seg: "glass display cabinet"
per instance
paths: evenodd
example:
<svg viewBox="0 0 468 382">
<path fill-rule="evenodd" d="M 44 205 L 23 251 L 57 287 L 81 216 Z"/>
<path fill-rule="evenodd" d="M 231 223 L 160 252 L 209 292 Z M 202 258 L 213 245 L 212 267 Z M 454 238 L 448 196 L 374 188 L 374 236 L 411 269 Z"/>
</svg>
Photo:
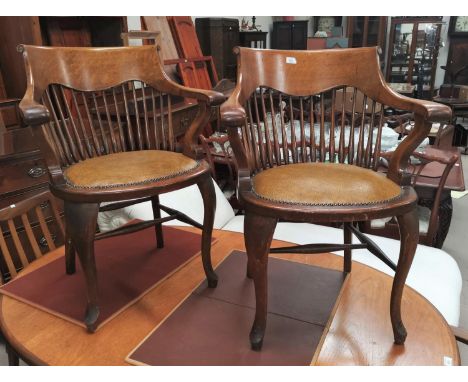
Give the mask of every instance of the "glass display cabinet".
<svg viewBox="0 0 468 382">
<path fill-rule="evenodd" d="M 415 18 L 405 17 L 400 18 L 392 18 L 388 52 L 387 57 L 387 67 L 386 78 L 388 83 L 407 83 L 415 86 L 415 97 L 420 98 L 431 99 L 434 91 L 434 84 L 439 48 L 441 23 L 441 17 L 419 17 Z"/>
</svg>

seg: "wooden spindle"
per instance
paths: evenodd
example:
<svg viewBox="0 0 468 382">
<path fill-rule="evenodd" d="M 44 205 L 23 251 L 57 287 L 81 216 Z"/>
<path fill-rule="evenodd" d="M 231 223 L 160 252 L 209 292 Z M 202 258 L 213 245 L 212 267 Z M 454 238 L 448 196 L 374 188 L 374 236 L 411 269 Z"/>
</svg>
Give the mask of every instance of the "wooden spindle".
<svg viewBox="0 0 468 382">
<path fill-rule="evenodd" d="M 365 154 L 364 162 L 364 166 L 368 169 L 371 165 L 371 161 L 373 144 L 373 137 L 374 123 L 375 115 L 376 101 L 372 99 L 371 115 L 368 126 L 368 137 Z"/>
<path fill-rule="evenodd" d="M 309 120 L 310 128 L 310 158 L 312 162 L 316 162 L 316 150 L 315 133 L 314 102 L 313 96 L 310 96 L 309 100 L 310 100 Z"/>
<path fill-rule="evenodd" d="M 347 87 L 345 86 L 342 91 L 342 95 L 341 120 L 340 134 L 339 143 L 339 159 L 338 159 L 340 163 L 344 163 L 346 155 L 345 154 L 345 144 L 346 122 L 346 117 L 345 106 L 347 90 Z"/>
<path fill-rule="evenodd" d="M 322 91 L 322 93 L 320 93 L 320 116 L 321 114 L 320 123 L 320 162 L 324 162 L 325 161 L 326 153 L 325 130 L 325 95 Z"/>
<path fill-rule="evenodd" d="M 251 102 L 253 102 L 252 98 L 250 98 L 247 102 L 248 122 L 247 126 L 248 130 L 248 136 L 250 136 L 250 142 L 251 144 L 254 168 L 258 169 L 261 167 L 258 149 L 259 149 L 257 143 L 256 133 L 253 120 Z"/>
<path fill-rule="evenodd" d="M 148 111 L 147 109 L 146 100 L 145 83 L 141 82 L 140 81 L 141 86 L 142 96 L 143 109 L 144 117 L 144 147 L 147 149 L 151 149 L 151 144 L 149 128 Z"/>
<path fill-rule="evenodd" d="M 102 155 L 101 149 L 101 145 L 99 141 L 95 127 L 93 118 L 91 116 L 87 98 L 84 92 L 81 92 L 82 100 L 85 107 L 86 114 L 94 145 L 95 149 L 95 153 L 98 157 Z"/>
<path fill-rule="evenodd" d="M 361 123 L 359 133 L 356 164 L 362 167 L 363 165 L 364 147 L 365 127 L 367 99 L 366 95 L 363 96 L 362 106 L 361 119 Z"/>
<path fill-rule="evenodd" d="M 278 134 L 278 127 L 276 123 L 276 113 L 274 105 L 273 96 L 273 92 L 271 88 L 269 91 L 269 95 L 270 111 L 272 118 L 273 139 L 274 149 L 275 163 L 280 165 L 281 161 L 281 157 L 279 141 Z"/>
<path fill-rule="evenodd" d="M 151 100 L 152 110 L 153 128 L 153 132 L 155 147 L 156 151 L 160 149 L 160 141 L 158 131 L 157 117 L 156 106 L 156 101 L 155 92 L 153 87 L 151 87 Z"/>
<path fill-rule="evenodd" d="M 134 110 L 135 119 L 136 123 L 136 145 L 139 150 L 141 150 L 144 148 L 142 135 L 140 119 L 140 115 L 139 111 L 137 98 L 136 93 L 135 86 L 134 84 L 130 84 L 133 98 Z"/>
<path fill-rule="evenodd" d="M 258 102 L 257 93 L 255 90 L 254 95 L 254 105 L 256 129 L 259 149 L 260 158 L 260 162 L 263 169 L 267 168 L 266 152 L 265 145 L 262 135 L 261 127 L 260 114 L 258 108 Z"/>
<path fill-rule="evenodd" d="M 75 90 L 71 90 L 72 98 L 73 105 L 76 111 L 78 117 L 78 121 L 85 145 L 87 154 L 87 157 L 90 158 L 94 157 L 94 153 L 92 144 L 91 143 L 83 121 L 82 113 L 81 109 L 78 104 Z"/>
<path fill-rule="evenodd" d="M 58 127 L 63 132 L 65 147 L 64 145 L 64 150 L 70 154 L 70 158 L 72 159 L 72 163 L 77 162 L 81 159 L 80 158 L 74 142 L 67 125 L 65 116 L 62 109 L 62 101 L 64 105 L 69 105 L 66 97 L 61 100 L 56 89 L 57 85 L 51 85 L 52 92 L 54 99 L 56 103 L 55 105 L 60 117 Z M 69 116 L 70 120 L 72 117 L 70 114 Z"/>
<path fill-rule="evenodd" d="M 355 157 L 354 148 L 354 138 L 355 126 L 356 106 L 356 102 L 357 88 L 354 88 L 353 92 L 352 101 L 352 109 L 350 133 L 349 137 L 348 152 L 348 164 L 353 164 L 354 162 L 354 155 Z"/>
<path fill-rule="evenodd" d="M 291 144 L 291 148 L 293 163 L 297 163 L 298 161 L 297 145 L 296 138 L 294 121 L 295 121 L 294 117 L 293 104 L 292 97 L 290 96 L 288 97 L 289 103 L 289 118 L 290 130 Z"/>
<path fill-rule="evenodd" d="M 289 148 L 286 131 L 285 122 L 285 115 L 284 111 L 282 98 L 282 94 L 280 93 L 279 97 L 280 113 L 281 131 L 282 135 L 283 157 L 283 161 L 286 165 L 290 163 L 289 156 Z"/>
<path fill-rule="evenodd" d="M 26 256 L 25 252 L 18 235 L 13 219 L 9 219 L 7 222 L 11 237 L 12 237 L 15 248 L 20 260 L 23 267 L 23 268 L 27 266 L 29 262 Z"/>
<path fill-rule="evenodd" d="M 11 278 L 12 278 L 16 277 L 17 273 L 11 254 L 11 253 L 8 248 L 2 231 L 0 229 L 0 248 L 6 263 Z"/>
<path fill-rule="evenodd" d="M 163 150 L 167 150 L 167 144 L 166 131 L 164 113 L 164 107 L 163 96 L 161 92 L 159 92 L 160 108 L 160 112 L 161 130 L 161 134 L 162 146 Z"/>
<path fill-rule="evenodd" d="M 125 136 L 122 125 L 121 121 L 121 117 L 119 108 L 118 104 L 120 103 L 117 100 L 116 89 L 114 86 L 112 89 L 112 93 L 115 110 L 115 114 L 117 119 L 117 125 L 118 129 L 121 148 L 122 151 L 126 151 L 128 150 L 127 146 L 125 142 Z"/>
<path fill-rule="evenodd" d="M 36 206 L 35 209 L 42 232 L 47 242 L 50 251 L 57 249 L 51 235 L 45 219 L 41 209 L 40 206 Z"/>
<path fill-rule="evenodd" d="M 74 163 L 70 153 L 67 149 L 67 144 L 64 136 L 54 107 L 50 95 L 50 93 L 47 89 L 45 93 L 49 105 L 49 109 L 52 115 L 53 123 L 49 124 L 52 128 L 55 133 L 59 143 L 57 146 L 61 152 L 62 158 L 64 163 L 69 165 Z"/>
<path fill-rule="evenodd" d="M 37 243 L 37 241 L 32 230 L 30 223 L 28 219 L 27 214 L 21 214 L 21 219 L 29 241 L 34 253 L 35 257 L 38 258 L 42 257 L 42 253 Z"/>
<path fill-rule="evenodd" d="M 266 159 L 268 160 L 268 164 L 269 168 L 274 166 L 273 153 L 272 141 L 272 137 L 270 137 L 270 124 L 269 126 L 267 115 L 265 103 L 265 97 L 264 88 L 261 88 L 261 100 L 262 114 L 264 122 L 264 134 L 266 150 Z M 272 120 L 274 118 L 273 114 L 272 116 Z"/>
<path fill-rule="evenodd" d="M 69 163 L 65 154 L 62 148 L 61 142 L 56 130 L 55 113 L 54 115 L 53 107 L 50 102 L 50 98 L 48 95 L 48 91 L 46 90 L 45 94 L 42 98 L 43 103 L 47 108 L 52 116 L 55 122 L 49 122 L 47 125 L 47 129 L 51 138 L 53 146 L 59 157 L 61 165 L 64 166 L 68 165 Z"/>
<path fill-rule="evenodd" d="M 335 161 L 335 123 L 336 125 L 335 117 L 335 113 L 336 93 L 336 89 L 332 90 L 331 112 L 331 120 L 329 132 L 329 161 L 332 163 L 336 162 Z"/>
<path fill-rule="evenodd" d="M 80 156 L 77 159 L 85 160 L 87 157 L 85 153 L 84 148 L 81 141 L 81 137 L 78 131 L 69 103 L 65 94 L 64 87 L 60 85 L 60 91 L 61 97 L 65 106 L 65 109 L 68 116 L 68 119 L 70 123 L 71 129 L 75 138 L 74 140 L 70 137 L 71 142 L 74 148 L 75 146 L 75 141 L 78 148 L 78 152 Z M 63 119 L 63 123 L 64 127 L 69 135 L 69 129 L 67 128 L 66 119 Z M 73 95 L 74 95 L 72 90 L 68 90 L 71 94 L 70 102 L 73 102 Z"/>
<path fill-rule="evenodd" d="M 103 102 L 106 116 L 109 134 L 108 134 L 110 138 L 112 146 L 112 152 L 116 152 L 120 151 L 117 146 L 117 141 L 114 132 L 113 122 L 110 113 L 109 106 L 107 102 L 107 95 L 105 90 L 103 90 L 102 93 Z"/>
<path fill-rule="evenodd" d="M 131 118 L 129 110 L 127 92 L 127 90 L 124 84 L 121 85 L 122 89 L 123 98 L 124 100 L 125 116 L 127 124 L 127 127 L 128 141 L 130 145 L 130 151 L 134 151 L 136 147 L 135 142 L 132 123 L 131 122 Z"/>
<path fill-rule="evenodd" d="M 172 112 L 172 104 L 171 97 L 168 93 L 167 95 L 168 103 L 167 107 L 168 113 L 167 112 L 168 124 L 168 128 L 169 148 L 171 151 L 175 151 L 175 139 L 173 127 Z"/>
<path fill-rule="evenodd" d="M 300 117 L 299 121 L 300 123 L 300 130 L 301 138 L 300 136 L 301 156 L 301 161 L 306 163 L 307 159 L 306 136 L 305 134 L 304 113 L 303 97 L 299 97 L 299 101 Z"/>
<path fill-rule="evenodd" d="M 105 154 L 109 154 L 111 153 L 106 134 L 104 129 L 103 126 L 96 95 L 96 94 L 97 93 L 93 92 L 91 94 L 95 111 L 97 117 L 98 123 L 98 125 Z"/>
<path fill-rule="evenodd" d="M 376 143 L 376 145 L 374 149 L 373 158 L 373 162 L 372 167 L 376 170 L 377 170 L 380 158 L 381 142 L 383 123 L 383 116 L 384 105 L 380 104 L 380 111 L 381 109 L 380 115 L 377 134 Z"/>
</svg>

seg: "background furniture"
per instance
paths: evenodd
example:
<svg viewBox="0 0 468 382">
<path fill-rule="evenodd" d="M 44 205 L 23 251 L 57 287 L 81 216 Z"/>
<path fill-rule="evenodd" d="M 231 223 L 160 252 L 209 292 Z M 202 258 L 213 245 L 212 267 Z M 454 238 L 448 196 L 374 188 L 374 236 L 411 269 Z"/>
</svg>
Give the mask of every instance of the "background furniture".
<svg viewBox="0 0 468 382">
<path fill-rule="evenodd" d="M 358 247 L 352 244 L 351 233 L 356 234 L 362 245 L 396 271 L 393 286 L 390 313 L 396 344 L 404 344 L 406 335 L 400 312 L 403 287 L 416 249 L 418 228 L 415 191 L 407 185 L 404 173 L 407 159 L 428 133 L 428 121 L 446 120 L 450 112 L 449 108 L 433 102 L 414 102 L 393 92 L 383 81 L 376 48 L 364 48 L 311 52 L 296 52 L 292 65 L 288 65 L 287 52 L 256 50 L 239 47 L 238 66 L 240 72 L 235 91 L 221 107 L 221 121 L 226 126 L 239 168 L 239 199 L 246 212 L 245 229 L 246 248 L 249 259 L 247 273 L 254 280 L 256 296 L 256 313 L 250 336 L 252 349 L 261 350 L 266 326 L 267 298 L 267 274 L 268 254 L 289 252 L 306 253 L 319 253 L 325 248 L 345 251 L 344 272 L 351 272 L 351 250 Z M 301 222 L 344 223 L 344 244 L 325 244 L 321 247 L 313 244 L 291 248 L 269 248 L 278 219 Z M 390 163 L 387 177 L 383 178 L 372 172 L 378 167 L 383 116 L 375 117 L 383 105 L 414 112 L 416 116 L 416 125 L 403 144 L 398 147 Z M 392 264 L 375 244 L 355 228 L 351 223 L 391 216 L 397 216 L 401 234 L 401 254 L 397 265 Z M 353 106 L 348 140 L 345 144 L 345 96 L 347 87 L 354 88 Z M 287 132 L 282 98 L 293 108 L 293 102 L 299 105 L 300 115 L 296 118 L 292 112 L 288 113 L 290 128 Z M 311 113 L 305 115 L 304 110 L 314 110 L 314 95 L 320 95 L 321 118 L 316 127 Z M 334 111 L 338 91 L 342 92 L 341 124 L 337 124 Z M 356 121 L 357 87 L 363 94 L 360 128 Z M 325 105 L 331 100 L 330 118 L 325 119 Z M 365 100 L 371 101 L 370 118 L 366 116 Z M 276 70 L 278 62 L 285 62 L 280 71 Z M 330 125 L 327 137 L 325 123 Z M 267 110 L 271 116 L 268 122 Z M 374 145 L 373 133 L 377 139 Z"/>
<path fill-rule="evenodd" d="M 239 45 L 239 20 L 227 18 L 195 18 L 195 25 L 196 31 L 203 55 L 214 57 L 214 61 L 219 78 L 226 78 L 235 81 L 236 77 L 236 60 L 233 52 L 233 48 Z"/>
<path fill-rule="evenodd" d="M 55 198 L 46 190 L 30 198 L 0 209 L 0 284 L 4 284 L 17 276 L 18 272 L 25 269 L 34 261 L 41 258 L 46 253 L 56 250 L 56 242 L 62 245 L 65 239 L 63 223 L 57 207 Z M 18 356 L 11 348 L 8 343 L 6 347 L 8 353 L 9 365 L 18 365 L 19 361 Z"/>
<path fill-rule="evenodd" d="M 273 26 L 271 46 L 272 49 L 295 50 L 303 50 L 307 49 L 307 40 L 308 22 L 306 19 L 301 21 L 277 21 L 273 22 Z"/>
<path fill-rule="evenodd" d="M 415 151 L 411 156 L 410 162 L 415 161 L 408 166 L 408 171 L 411 175 L 411 184 L 418 194 L 419 236 L 419 243 L 438 248 L 442 247 L 450 226 L 452 208 L 450 192 L 454 185 L 446 182 L 452 171 L 452 179 L 456 174 L 462 173 L 460 155 L 456 149 L 444 150 L 428 147 L 422 152 Z M 363 232 L 389 237 L 396 239 L 400 237 L 398 225 L 394 218 L 371 221 L 362 224 Z M 381 154 L 383 158 L 390 159 L 393 153 L 389 152 Z"/>
<path fill-rule="evenodd" d="M 399 83 L 406 82 L 410 84 L 417 85 L 417 98 L 431 99 L 433 95 L 435 75 L 439 50 L 441 21 L 441 17 L 419 17 L 415 18 L 407 17 L 401 18 L 392 18 L 388 51 L 387 58 L 387 69 L 386 78 L 387 82 L 394 82 Z"/>
<path fill-rule="evenodd" d="M 349 39 L 349 47 L 355 47 L 378 46 L 385 52 L 385 44 L 387 24 L 387 16 L 347 16 L 347 36 Z"/>
<path fill-rule="evenodd" d="M 239 42 L 240 46 L 249 47 L 253 48 L 266 49 L 267 45 L 266 41 L 268 32 L 256 31 L 241 31 L 239 34 Z"/>
<path fill-rule="evenodd" d="M 67 273 L 75 273 L 74 257 L 77 252 L 85 276 L 87 301 L 85 323 L 89 331 L 94 331 L 99 313 L 99 303 L 94 248 L 97 215 L 99 210 L 113 210 L 143 200 L 152 200 L 154 219 L 150 222 L 137 223 L 97 237 L 102 238 L 135 231 L 155 225 L 157 247 L 164 247 L 161 222 L 173 219 L 182 219 L 202 229 L 202 254 L 204 267 L 211 287 L 216 286 L 216 276 L 211 268 L 210 257 L 211 233 L 213 224 L 215 199 L 207 163 L 198 160 L 197 138 L 210 116 L 210 106 L 218 104 L 225 98 L 220 93 L 186 88 L 169 81 L 162 70 L 156 48 L 152 46 L 101 49 L 83 48 L 50 48 L 23 46 L 23 55 L 28 72 L 28 89 L 20 105 L 25 123 L 32 127 L 48 166 L 52 193 L 64 201 L 67 235 L 66 245 Z M 196 183 L 203 194 L 205 213 L 204 226 L 200 225 L 174 210 L 169 210 L 170 217 L 162 219 L 160 210 L 166 208 L 160 205 L 158 194 Z M 186 97 L 198 100 L 198 115 L 186 134 L 178 153 L 172 122 L 173 97 Z M 82 60 L 80 66 L 76 65 L 76 56 Z M 101 202 L 116 202 L 101 206 Z M 87 73 L 97 74 L 90 79 Z"/>
<path fill-rule="evenodd" d="M 312 360 L 312 365 L 442 365 L 444 356 L 451 357 L 454 365 L 460 364 L 455 340 L 448 325 L 435 308 L 410 287 L 405 292 L 404 310 L 407 316 L 407 323 L 412 336 L 406 345 L 404 353 L 388 343 L 389 328 L 385 325 L 390 291 L 391 277 L 364 265 L 355 262 L 353 273 L 340 299 L 335 313 L 331 320 L 328 333 Z M 0 296 L 0 319 L 7 338 L 28 362 L 34 364 L 69 365 L 127 365 L 125 358 L 139 343 L 152 330 L 204 279 L 199 258 L 195 259 L 189 263 L 99 330 L 91 336 L 82 331 L 78 326 L 6 296 Z M 215 231 L 214 235 L 218 240 L 212 247 L 213 265 L 217 265 L 234 249 L 244 250 L 243 235 L 228 231 Z M 341 256 L 326 254 L 313 256 L 288 254 L 274 256 L 326 268 L 341 269 Z M 420 273 L 427 285 L 434 283 L 444 291 L 438 290 L 439 294 L 452 298 L 453 275 L 445 268 L 439 269 L 442 279 L 430 276 L 425 272 Z M 46 263 L 63 256 L 63 247 L 31 265 L 25 272 L 32 272 Z M 363 330 L 362 324 L 369 316 L 371 310 L 374 321 Z M 436 252 L 434 257 L 425 253 L 425 261 L 431 261 L 440 254 Z M 272 244 L 276 246 L 290 245 L 291 243 L 276 241 Z M 289 226 L 298 226 L 291 223 L 279 223 L 279 228 Z M 423 326 L 419 323 L 422 316 L 426 317 Z M 376 239 L 391 242 L 395 240 L 381 238 Z M 444 263 L 456 266 L 452 260 Z M 377 295 L 369 290 L 380 290 Z M 290 235 L 298 229 L 289 229 Z M 108 347 L 111 339 L 114 346 Z M 336 232 L 333 228 L 322 227 Z M 421 347 L 428 351 L 421 352 Z"/>
</svg>

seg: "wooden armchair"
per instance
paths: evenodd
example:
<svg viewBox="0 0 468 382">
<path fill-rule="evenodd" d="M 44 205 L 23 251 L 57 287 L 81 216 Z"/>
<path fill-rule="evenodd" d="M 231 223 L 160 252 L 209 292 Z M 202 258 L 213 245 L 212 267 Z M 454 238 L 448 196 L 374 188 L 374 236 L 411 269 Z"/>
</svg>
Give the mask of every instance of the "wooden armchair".
<svg viewBox="0 0 468 382">
<path fill-rule="evenodd" d="M 410 177 L 406 171 L 409 156 L 429 132 L 432 121 L 448 120 L 451 110 L 444 105 L 403 97 L 390 89 L 381 75 L 377 48 L 364 48 L 318 51 L 287 51 L 239 48 L 237 85 L 229 99 L 221 107 L 222 122 L 227 128 L 238 166 L 238 195 L 246 213 L 244 231 L 248 260 L 247 275 L 254 280 L 256 297 L 256 313 L 250 336 L 251 345 L 254 350 L 261 350 L 266 324 L 267 302 L 267 275 L 268 253 L 315 253 L 344 250 L 344 272 L 351 272 L 351 249 L 366 248 L 396 271 L 391 294 L 390 312 L 395 344 L 403 344 L 407 334 L 401 316 L 401 301 L 404 284 L 413 259 L 418 240 L 417 196 L 410 184 Z M 313 244 L 283 248 L 269 248 L 278 219 L 299 222 L 324 223 L 344 223 L 344 244 Z M 383 122 L 383 113 L 376 113 L 387 105 L 399 109 L 415 112 L 415 128 L 394 153 L 386 177 L 376 173 L 380 152 L 380 144 Z M 399 225 L 401 241 L 400 257 L 397 266 L 370 240 L 354 226 L 353 222 L 370 220 L 395 215 Z M 350 127 L 345 125 L 345 112 L 342 107 L 339 125 L 334 109 L 338 90 L 347 93 L 348 88 L 356 89 L 364 94 L 362 101 L 371 105 L 368 117 L 360 116 L 354 96 Z M 299 116 L 290 115 L 297 128 L 285 122 L 283 103 L 298 105 Z M 332 109 L 329 114 L 322 112 L 320 120 L 313 120 L 314 112 L 304 113 L 306 101 L 313 112 L 316 101 L 322 111 L 328 102 Z M 352 232 L 362 243 L 352 244 Z M 274 116 L 269 124 L 268 118 L 258 118 L 269 113 Z"/>
<path fill-rule="evenodd" d="M 11 205 L 0 210 L 0 285 L 8 282 L 15 278 L 18 272 L 26 267 L 35 260 L 49 252 L 56 249 L 56 243 L 64 243 L 64 230 L 62 218 L 58 212 L 55 199 L 48 191 L 44 191 L 28 199 Z M 9 365 L 18 365 L 19 360 L 14 348 L 14 343 L 8 341 L 8 333 L 3 333 L 7 339 L 6 348 L 8 355 Z"/>
<path fill-rule="evenodd" d="M 27 73 L 27 90 L 20 107 L 25 123 L 31 126 L 47 164 L 50 177 L 50 187 L 53 194 L 63 200 L 66 220 L 66 245 L 67 273 L 75 272 L 74 261 L 76 250 L 84 272 L 87 289 L 87 304 L 85 322 L 89 331 L 94 331 L 99 313 L 99 302 L 94 249 L 97 216 L 101 202 L 114 202 L 103 206 L 101 210 L 118 209 L 137 202 L 152 200 L 154 220 L 100 235 L 97 238 L 132 232 L 146 227 L 151 224 L 155 225 L 157 247 L 164 246 L 161 223 L 173 219 L 179 219 L 202 229 L 202 252 L 203 264 L 210 287 L 216 287 L 217 278 L 211 266 L 210 249 L 215 207 L 215 195 L 208 164 L 200 159 L 202 154 L 196 142 L 200 131 L 209 119 L 210 106 L 221 103 L 224 98 L 220 93 L 187 88 L 172 82 L 164 72 L 154 46 L 114 48 L 54 48 L 31 46 L 21 46 Z M 203 198 L 205 213 L 203 226 L 179 212 L 159 204 L 159 194 L 186 187 L 197 183 Z M 197 100 L 199 107 L 197 115 L 184 137 L 181 147 L 176 143 L 172 120 L 172 106 L 176 97 L 187 97 Z M 169 217 L 161 218 L 160 209 L 169 213 Z"/>
</svg>

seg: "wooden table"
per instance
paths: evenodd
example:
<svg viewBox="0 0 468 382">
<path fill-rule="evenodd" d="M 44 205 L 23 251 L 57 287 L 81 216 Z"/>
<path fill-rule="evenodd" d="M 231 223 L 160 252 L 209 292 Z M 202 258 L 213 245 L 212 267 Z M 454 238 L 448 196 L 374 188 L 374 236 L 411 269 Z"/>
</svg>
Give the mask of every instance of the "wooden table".
<svg viewBox="0 0 468 382">
<path fill-rule="evenodd" d="M 312 365 L 442 365 L 444 357 L 451 357 L 454 365 L 460 364 L 456 341 L 448 325 L 439 312 L 424 298 L 409 287 L 405 288 L 402 303 L 402 312 L 408 335 L 405 346 L 394 345 L 389 313 L 389 302 L 392 278 L 378 271 L 358 263 L 353 263 L 353 270 L 341 295 L 334 316 L 330 320 L 320 344 L 312 360 Z M 27 362 L 37 364 L 64 365 L 128 365 L 124 360 L 128 353 L 192 291 L 204 279 L 201 258 L 197 257 L 95 333 L 90 335 L 83 328 L 11 298 L 0 295 L 0 323 L 7 339 Z M 215 231 L 218 240 L 212 248 L 214 265 L 218 264 L 234 249 L 244 250 L 243 235 L 226 231 Z M 333 269 L 342 269 L 342 257 L 333 254 L 305 255 L 275 255 L 274 256 Z M 63 247 L 31 264 L 23 273 L 30 272 L 63 255 Z M 245 344 L 249 346 L 248 333 L 245 333 Z M 285 243 L 274 241 L 275 246 Z M 196 230 L 192 228 L 182 228 L 188 230 Z"/>
</svg>

